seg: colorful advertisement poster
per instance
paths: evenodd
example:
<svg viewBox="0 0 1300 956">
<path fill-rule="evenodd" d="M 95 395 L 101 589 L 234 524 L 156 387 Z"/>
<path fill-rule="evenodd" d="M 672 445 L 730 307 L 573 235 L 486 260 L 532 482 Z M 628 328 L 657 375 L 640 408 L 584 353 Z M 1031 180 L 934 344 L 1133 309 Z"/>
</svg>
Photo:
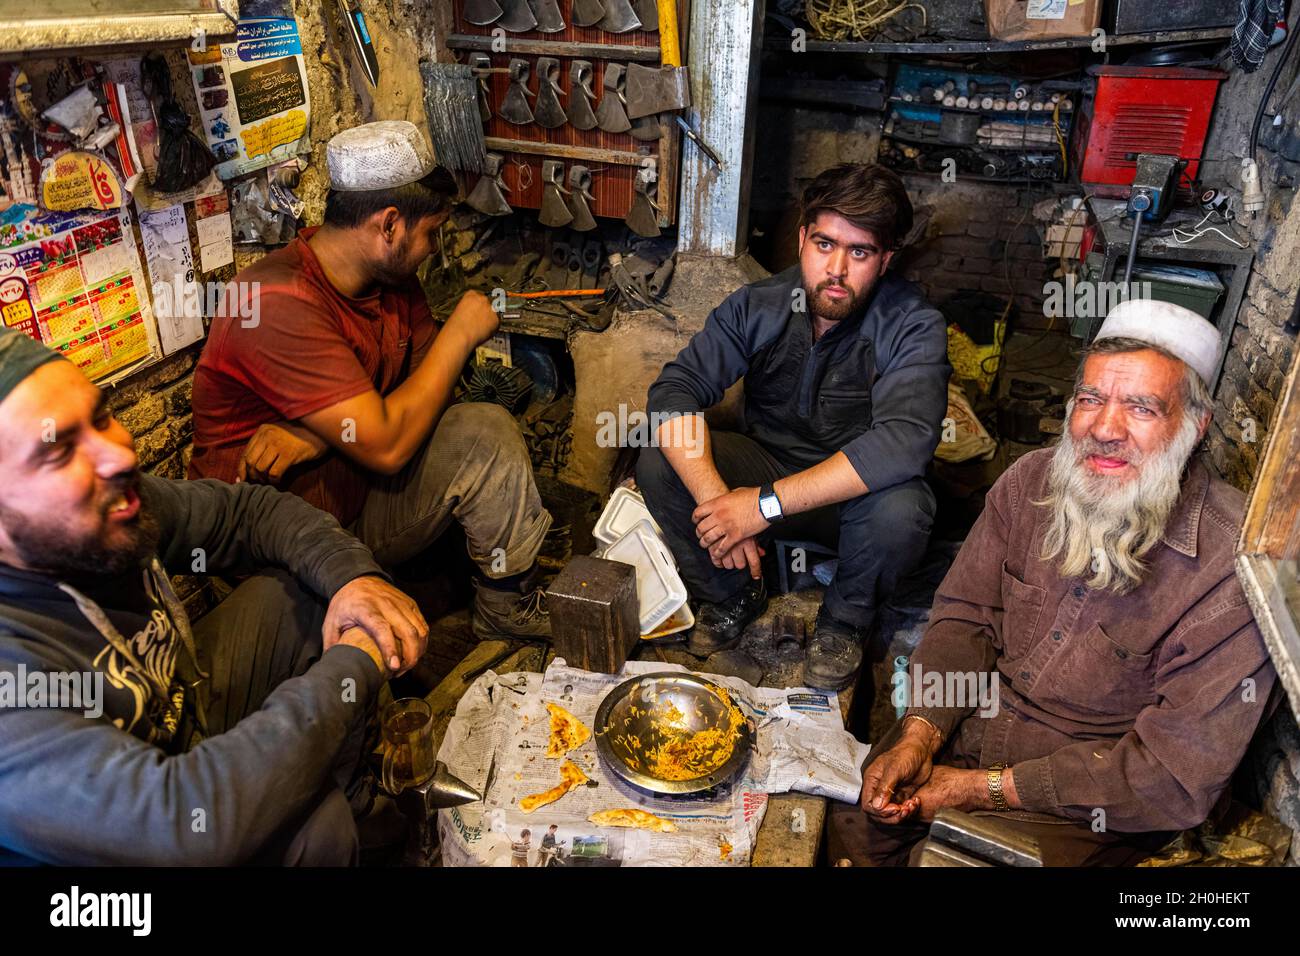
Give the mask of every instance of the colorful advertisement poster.
<svg viewBox="0 0 1300 956">
<path fill-rule="evenodd" d="M 25 332 L 71 360 L 94 382 L 105 383 L 123 377 L 141 364 L 162 357 L 144 283 L 140 258 L 133 238 L 129 213 L 126 209 L 105 213 L 71 214 L 41 213 L 33 207 L 19 207 L 27 212 L 18 220 L 12 206 L 0 223 L 0 320 L 8 327 Z"/>
<path fill-rule="evenodd" d="M 217 173 L 222 179 L 230 179 L 310 151 L 309 132 L 310 99 L 297 23 L 293 18 L 258 18 L 240 20 L 234 42 L 187 53 L 207 142 L 218 160 Z"/>
</svg>

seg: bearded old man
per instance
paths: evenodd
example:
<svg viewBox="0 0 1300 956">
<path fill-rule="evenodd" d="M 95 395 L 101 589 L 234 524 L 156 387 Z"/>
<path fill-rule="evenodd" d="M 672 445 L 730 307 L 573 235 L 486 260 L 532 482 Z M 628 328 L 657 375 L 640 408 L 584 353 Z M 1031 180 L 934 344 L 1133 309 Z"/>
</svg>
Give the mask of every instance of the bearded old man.
<svg viewBox="0 0 1300 956">
<path fill-rule="evenodd" d="M 806 681 L 816 688 L 841 689 L 854 682 L 878 607 L 924 554 L 935 512 L 935 499 L 923 476 L 937 445 L 947 404 L 946 322 L 912 283 L 885 271 L 912 226 L 913 210 L 900 177 L 879 165 L 845 164 L 821 173 L 803 193 L 798 265 L 768 279 L 740 288 L 711 313 L 702 331 L 663 370 L 647 395 L 650 413 L 668 419 L 657 431 L 658 447 L 642 450 L 636 477 L 698 607 L 689 649 L 700 657 L 734 646 L 768 604 L 760 560 L 770 539 L 809 540 L 837 549 L 840 560 L 821 607 L 805 658 Z M 711 432 L 698 413 L 721 402 L 725 390 L 744 377 L 745 429 Z"/>
<path fill-rule="evenodd" d="M 1193 453 L 1210 422 L 1220 337 L 1213 325 L 1187 309 L 1163 302 L 1129 301 L 1111 311 L 1079 368 L 1060 444 L 1022 457 L 992 487 L 981 515 L 938 590 L 929 625 L 911 664 L 954 688 L 990 672 L 999 683 L 999 706 L 977 713 L 973 702 L 918 700 L 878 743 L 864 768 L 862 807 L 867 815 L 868 857 L 875 864 L 915 862 L 932 816 L 943 807 L 997 815 L 1006 825 L 1039 842 L 1046 865 L 1129 864 L 1160 848 L 1174 832 L 1200 825 L 1214 810 L 1265 713 L 1276 674 L 1232 567 L 1245 496 L 1211 475 Z"/>
</svg>

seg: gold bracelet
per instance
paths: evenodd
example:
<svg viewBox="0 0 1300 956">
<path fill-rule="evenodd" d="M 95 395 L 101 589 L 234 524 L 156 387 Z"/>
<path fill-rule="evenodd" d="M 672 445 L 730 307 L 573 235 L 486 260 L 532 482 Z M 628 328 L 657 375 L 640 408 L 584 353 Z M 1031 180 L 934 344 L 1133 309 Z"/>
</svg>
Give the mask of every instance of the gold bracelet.
<svg viewBox="0 0 1300 956">
<path fill-rule="evenodd" d="M 994 810 L 1000 812 L 1007 812 L 1011 808 L 1006 800 L 1003 788 L 1003 775 L 1007 765 L 1000 763 L 995 763 L 987 769 L 987 781 L 988 791 L 992 800 Z"/>
<path fill-rule="evenodd" d="M 937 744 L 941 746 L 944 740 L 944 735 L 937 725 L 927 718 L 919 714 L 906 714 L 903 719 L 904 723 L 908 719 L 915 719 L 924 723 L 934 731 L 938 739 Z"/>
</svg>

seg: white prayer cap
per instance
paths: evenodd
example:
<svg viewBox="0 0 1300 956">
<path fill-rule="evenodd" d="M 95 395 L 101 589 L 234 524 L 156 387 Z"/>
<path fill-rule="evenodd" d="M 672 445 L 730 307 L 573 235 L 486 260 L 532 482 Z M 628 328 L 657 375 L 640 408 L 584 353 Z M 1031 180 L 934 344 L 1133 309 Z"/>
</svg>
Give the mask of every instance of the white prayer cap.
<svg viewBox="0 0 1300 956">
<path fill-rule="evenodd" d="M 1161 348 L 1181 360 L 1198 374 L 1208 389 L 1213 389 L 1220 347 L 1220 333 L 1211 322 L 1188 308 L 1170 302 L 1148 299 L 1130 299 L 1119 304 L 1107 315 L 1094 341 L 1110 338 L 1130 338 Z"/>
<path fill-rule="evenodd" d="M 327 160 L 331 188 L 340 191 L 363 191 L 395 188 L 415 182 L 432 172 L 436 164 L 427 140 L 414 124 L 407 121 L 395 120 L 368 123 L 342 131 L 330 139 L 327 146 Z"/>
</svg>

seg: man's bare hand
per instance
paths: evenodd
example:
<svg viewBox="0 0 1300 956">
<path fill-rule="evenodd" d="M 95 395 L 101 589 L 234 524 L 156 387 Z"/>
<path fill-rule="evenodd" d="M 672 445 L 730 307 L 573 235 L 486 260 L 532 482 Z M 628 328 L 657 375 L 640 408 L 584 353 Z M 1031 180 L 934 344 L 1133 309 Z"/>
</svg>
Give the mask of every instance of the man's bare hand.
<svg viewBox="0 0 1300 956">
<path fill-rule="evenodd" d="M 752 578 L 756 580 L 762 578 L 761 559 L 766 553 L 764 549 L 758 545 L 757 540 L 751 537 L 743 540 L 720 558 L 712 557 L 715 567 L 740 570 L 748 570 Z"/>
<path fill-rule="evenodd" d="M 700 545 L 709 551 L 712 558 L 719 560 L 746 539 L 752 538 L 770 526 L 760 513 L 758 505 L 759 488 L 739 488 L 702 503 L 695 509 L 692 515 Z"/>
<path fill-rule="evenodd" d="M 381 674 L 386 677 L 390 676 L 390 671 L 378 647 L 365 631 L 360 628 L 351 628 L 343 633 L 338 639 L 335 646 L 352 646 L 364 651 L 371 659 Z"/>
<path fill-rule="evenodd" d="M 923 722 L 914 720 L 906 723 L 900 740 L 865 768 L 861 796 L 861 806 L 864 812 L 883 823 L 899 823 L 912 817 L 920 808 L 915 794 L 929 779 L 934 768 L 933 761 L 937 735 Z"/>
<path fill-rule="evenodd" d="M 991 800 L 988 796 L 987 773 L 983 769 L 965 770 L 935 764 L 928 781 L 914 794 L 919 804 L 917 817 L 924 822 L 932 822 L 937 812 L 946 807 L 966 811 L 991 807 Z"/>
<path fill-rule="evenodd" d="M 444 325 L 441 334 L 449 333 L 460 338 L 469 351 L 476 348 L 489 338 L 499 329 L 500 315 L 492 309 L 490 301 L 483 293 L 473 290 L 466 292 Z"/>
<path fill-rule="evenodd" d="M 382 579 L 374 576 L 363 576 L 350 581 L 336 592 L 328 607 L 323 627 L 323 646 L 325 651 L 340 641 L 345 632 L 353 628 L 361 628 L 378 647 L 390 671 L 398 674 L 403 673 L 416 663 L 425 651 L 429 628 L 416 603 L 408 596 Z"/>
<path fill-rule="evenodd" d="M 278 485 L 290 468 L 321 458 L 328 449 L 328 444 L 304 426 L 283 422 L 262 424 L 252 435 L 237 466 L 236 481 Z"/>
</svg>

